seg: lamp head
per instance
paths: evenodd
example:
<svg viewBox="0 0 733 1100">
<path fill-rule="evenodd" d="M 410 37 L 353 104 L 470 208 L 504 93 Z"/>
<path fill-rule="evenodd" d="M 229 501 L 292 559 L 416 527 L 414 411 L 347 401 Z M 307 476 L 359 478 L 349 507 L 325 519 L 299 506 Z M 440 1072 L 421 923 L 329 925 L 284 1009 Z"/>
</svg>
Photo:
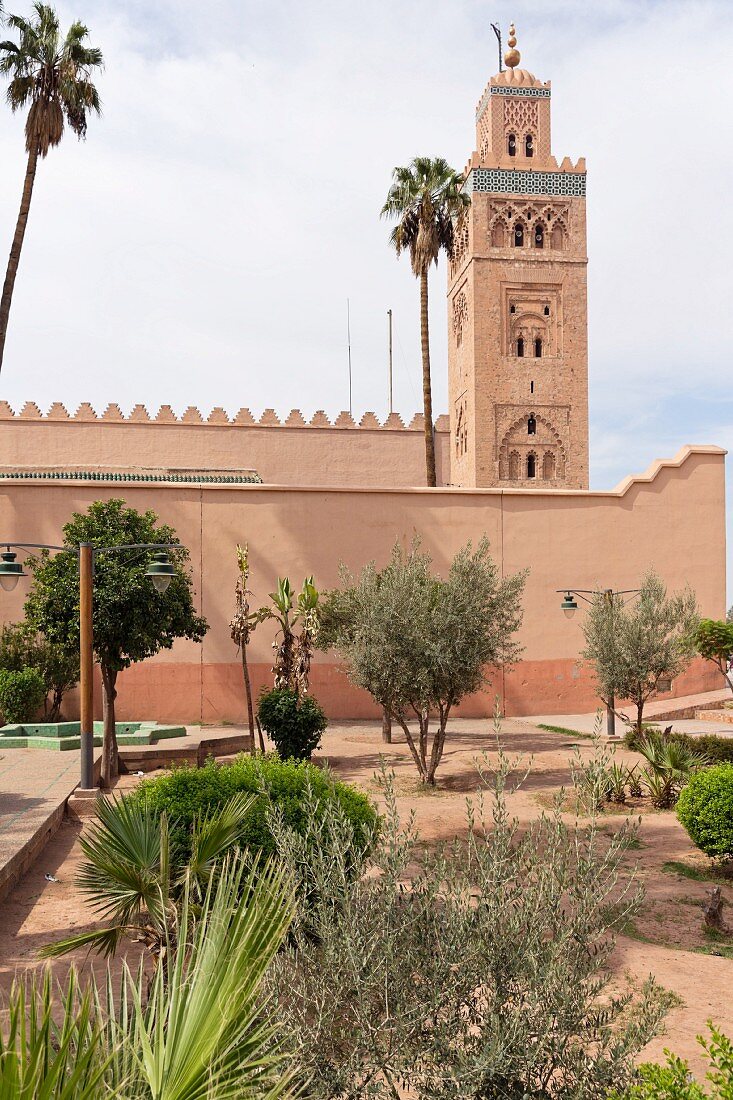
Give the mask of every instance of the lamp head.
<svg viewBox="0 0 733 1100">
<path fill-rule="evenodd" d="M 571 618 L 577 610 L 578 606 L 571 592 L 567 592 L 561 603 L 561 609 L 567 618 Z"/>
<path fill-rule="evenodd" d="M 175 568 L 165 552 L 158 552 L 153 555 L 153 559 L 150 563 L 146 571 L 145 576 L 151 580 L 156 590 L 159 594 L 164 594 L 168 587 L 172 578 L 175 574 Z"/>
<path fill-rule="evenodd" d="M 27 575 L 23 572 L 22 564 L 16 562 L 16 554 L 11 552 L 9 547 L 7 551 L 0 554 L 0 586 L 5 591 L 9 592 L 14 590 L 20 578 Z"/>
</svg>

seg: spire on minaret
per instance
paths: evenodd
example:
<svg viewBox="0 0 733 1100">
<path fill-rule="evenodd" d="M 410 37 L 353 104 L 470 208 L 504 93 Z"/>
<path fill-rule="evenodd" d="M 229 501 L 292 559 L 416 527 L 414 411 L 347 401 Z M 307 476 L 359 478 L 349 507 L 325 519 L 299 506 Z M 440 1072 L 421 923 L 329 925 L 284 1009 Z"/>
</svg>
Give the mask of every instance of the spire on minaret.
<svg viewBox="0 0 733 1100">
<path fill-rule="evenodd" d="M 515 24 L 511 23 L 509 30 L 508 46 L 510 47 L 506 52 L 504 58 L 506 64 L 510 69 L 514 69 L 518 64 L 521 58 L 520 52 L 516 49 L 517 43 Z"/>
</svg>

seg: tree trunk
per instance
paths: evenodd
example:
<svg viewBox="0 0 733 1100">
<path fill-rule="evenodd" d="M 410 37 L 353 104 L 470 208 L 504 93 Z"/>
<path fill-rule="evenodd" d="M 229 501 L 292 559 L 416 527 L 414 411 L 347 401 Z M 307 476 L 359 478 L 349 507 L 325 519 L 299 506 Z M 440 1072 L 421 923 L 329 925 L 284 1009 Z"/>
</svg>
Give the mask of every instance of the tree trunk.
<svg viewBox="0 0 733 1100">
<path fill-rule="evenodd" d="M 420 307 L 423 386 L 424 422 L 426 460 L 426 480 L 429 487 L 436 487 L 436 472 L 432 404 L 429 334 L 428 297 L 428 273 L 425 269 L 420 276 Z"/>
<path fill-rule="evenodd" d="M 118 774 L 118 748 L 116 736 L 115 709 L 117 671 L 102 665 L 101 669 L 103 689 L 103 738 L 101 775 L 103 787 L 109 788 Z"/>
<path fill-rule="evenodd" d="M 250 677 L 248 667 L 246 650 L 246 646 L 243 642 L 240 647 L 247 708 L 249 730 L 250 734 L 250 751 L 254 755 L 256 747 L 255 742 L 255 728 Z"/>
<path fill-rule="evenodd" d="M 0 303 L 0 369 L 2 365 L 11 303 L 28 217 L 37 165 L 37 152 L 35 149 L 29 153 L 19 213 L 10 252 Z"/>
<path fill-rule="evenodd" d="M 385 743 L 392 743 L 392 721 L 389 713 L 386 708 L 383 709 L 382 724 L 382 741 Z"/>
<path fill-rule="evenodd" d="M 636 734 L 638 738 L 641 738 L 643 734 L 643 717 L 644 701 L 637 702 Z"/>
</svg>

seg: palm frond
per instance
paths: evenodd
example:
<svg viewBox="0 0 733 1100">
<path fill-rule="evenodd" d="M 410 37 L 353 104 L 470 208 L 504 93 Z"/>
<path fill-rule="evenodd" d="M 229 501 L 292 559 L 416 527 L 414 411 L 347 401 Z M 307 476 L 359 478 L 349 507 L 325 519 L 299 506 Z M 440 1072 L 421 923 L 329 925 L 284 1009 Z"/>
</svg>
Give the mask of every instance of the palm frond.
<svg viewBox="0 0 733 1100">
<path fill-rule="evenodd" d="M 192 879 L 200 885 L 207 884 L 215 864 L 239 839 L 248 814 L 258 797 L 247 792 L 238 792 L 224 806 L 198 818 L 194 825 L 192 837 L 191 853 L 186 873 L 190 873 Z"/>
<path fill-rule="evenodd" d="M 125 935 L 129 933 L 130 929 L 129 925 L 113 925 L 96 930 L 80 934 L 44 946 L 39 952 L 39 956 L 43 958 L 57 958 L 83 947 L 87 947 L 106 957 L 113 956 Z"/>
<path fill-rule="evenodd" d="M 280 946 L 294 913 L 294 886 L 287 872 L 271 863 L 258 871 L 248 870 L 242 858 L 226 860 L 221 874 L 207 891 L 199 917 L 192 921 L 190 884 L 186 884 L 181 912 L 179 943 L 191 943 L 190 951 L 172 951 L 154 976 L 147 1003 L 143 1004 L 139 981 L 125 966 L 120 1010 L 110 1015 L 107 1044 L 125 1063 L 113 1069 L 113 1075 L 130 1074 L 123 1096 L 149 1095 L 179 1100 L 232 1100 L 236 1097 L 292 1097 L 294 1073 L 288 1066 L 288 1055 L 266 1015 L 260 991 L 263 974 Z"/>
<path fill-rule="evenodd" d="M 93 1020 L 92 999 L 89 992 L 81 993 L 74 969 L 69 972 L 65 994 L 60 1004 L 54 999 L 50 972 L 46 972 L 40 982 L 37 977 L 14 983 L 9 998 L 4 1029 L 0 1036 L 0 1100 L 100 1100 L 104 1094 L 103 1081 L 112 1057 L 106 1053 L 101 1040 L 101 1031 Z"/>
</svg>

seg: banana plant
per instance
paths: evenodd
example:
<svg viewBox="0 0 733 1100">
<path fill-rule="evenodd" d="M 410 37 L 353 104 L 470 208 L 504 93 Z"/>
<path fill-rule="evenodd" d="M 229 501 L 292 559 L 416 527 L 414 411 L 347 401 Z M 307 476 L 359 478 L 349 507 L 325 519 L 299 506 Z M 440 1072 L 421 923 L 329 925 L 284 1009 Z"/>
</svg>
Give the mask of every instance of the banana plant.
<svg viewBox="0 0 733 1100">
<path fill-rule="evenodd" d="M 288 577 L 278 578 L 276 591 L 269 594 L 273 607 L 265 606 L 258 613 L 261 621 L 272 619 L 277 622 L 280 639 L 274 642 L 275 662 L 272 669 L 275 690 L 290 689 L 299 694 L 307 694 L 315 634 L 318 624 L 319 594 L 312 575 L 304 579 L 301 591 L 296 595 Z M 295 628 L 300 622 L 300 632 L 296 633 Z"/>
</svg>

